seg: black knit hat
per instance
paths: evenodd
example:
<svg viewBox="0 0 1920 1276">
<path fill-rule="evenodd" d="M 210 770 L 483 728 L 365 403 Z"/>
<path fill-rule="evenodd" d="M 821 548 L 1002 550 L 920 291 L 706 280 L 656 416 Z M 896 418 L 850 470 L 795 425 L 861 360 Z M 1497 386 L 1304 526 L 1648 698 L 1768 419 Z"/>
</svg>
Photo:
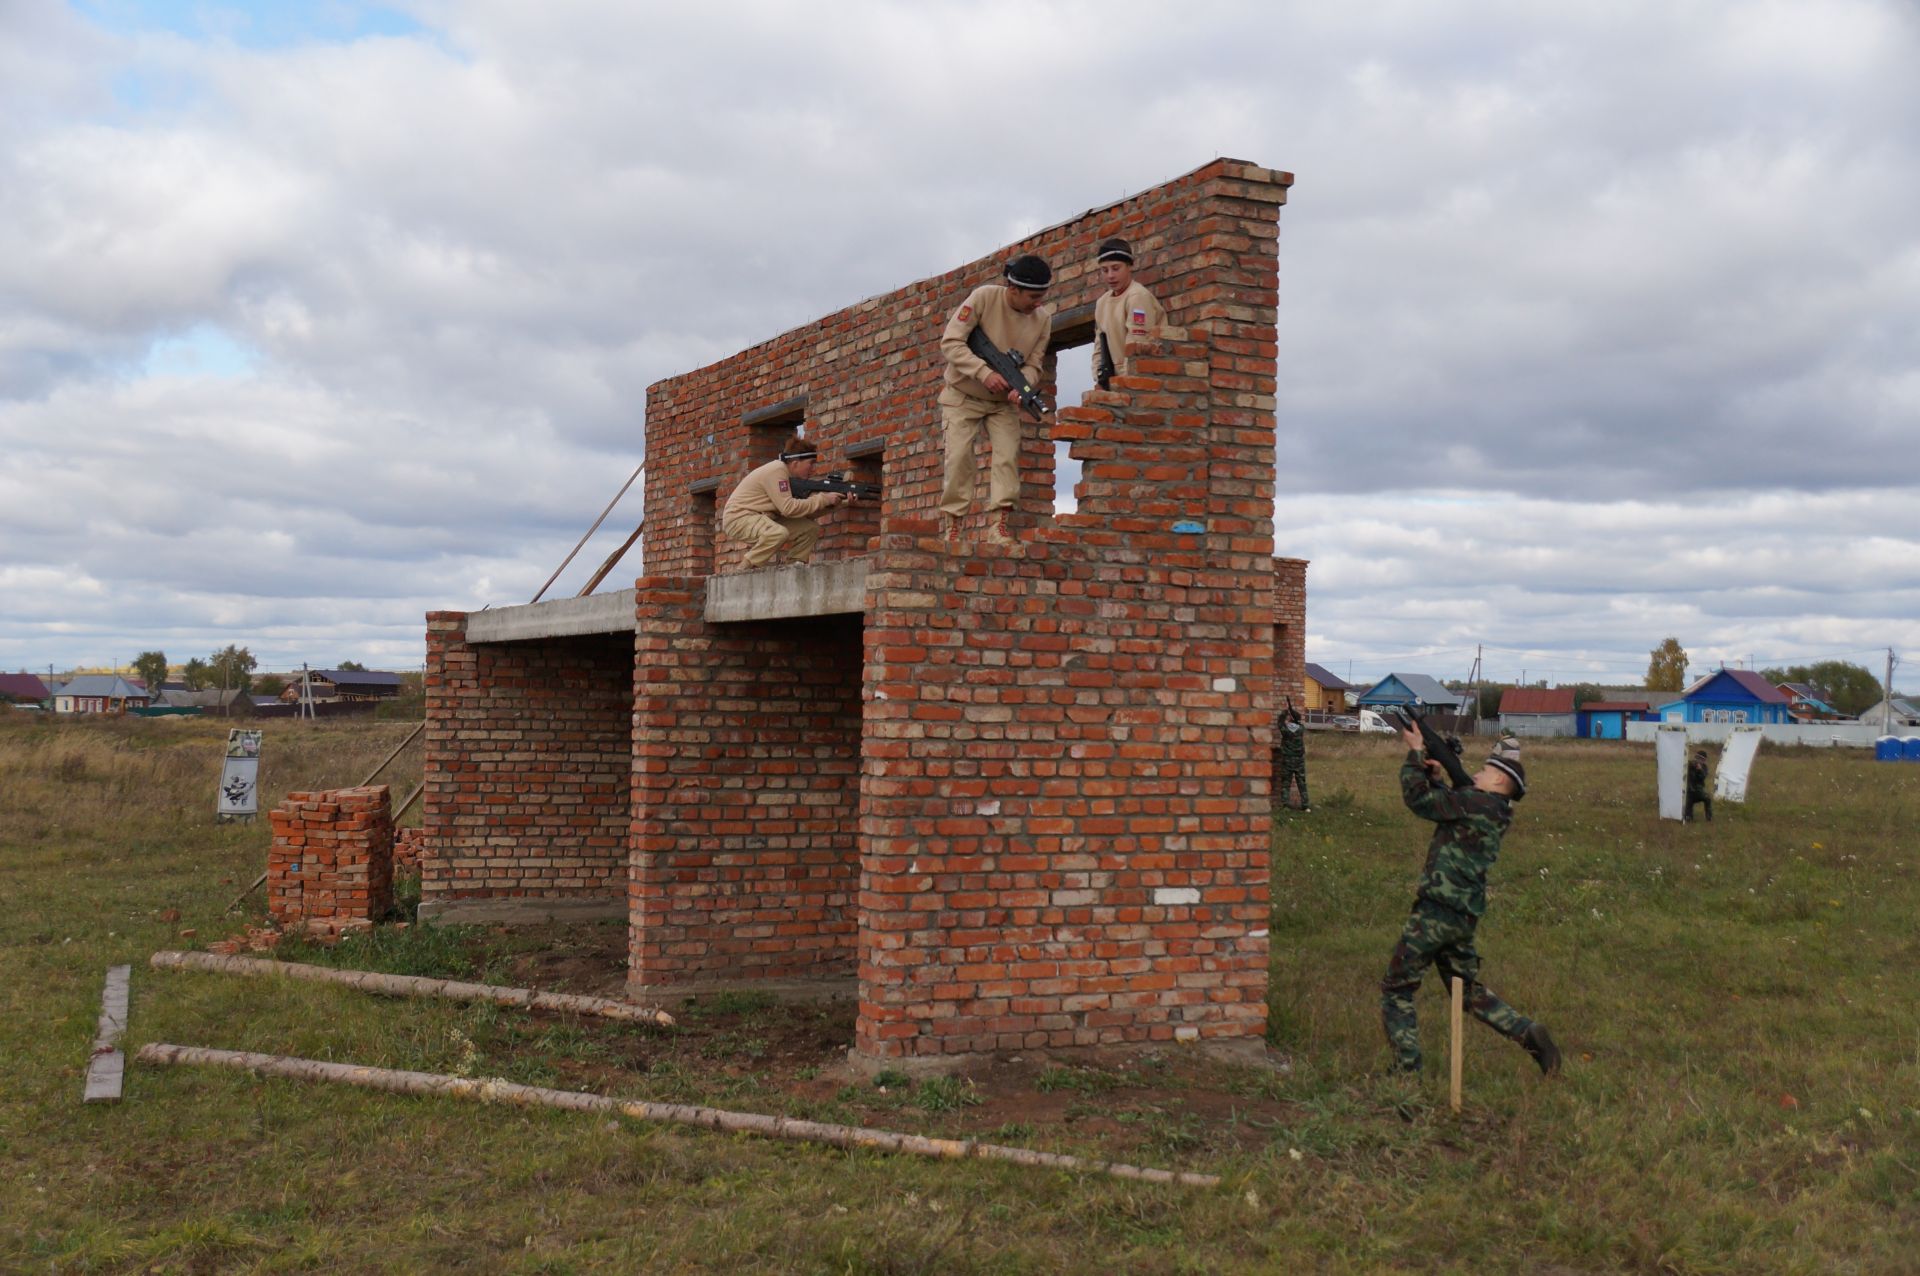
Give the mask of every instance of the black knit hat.
<svg viewBox="0 0 1920 1276">
<path fill-rule="evenodd" d="M 1009 284 L 1016 287 L 1034 291 L 1041 291 L 1050 287 L 1052 278 L 1051 267 L 1043 258 L 1032 254 L 1025 254 L 1008 263 L 1005 269 L 1005 276 Z"/>
<path fill-rule="evenodd" d="M 779 458 L 783 461 L 803 459 L 817 456 L 818 452 L 814 444 L 802 436 L 797 435 L 782 448 Z"/>
<path fill-rule="evenodd" d="M 1119 261 L 1132 266 L 1135 260 L 1128 240 L 1116 237 L 1105 240 L 1099 247 L 1096 262 Z"/>
<path fill-rule="evenodd" d="M 1510 758 L 1495 756 L 1488 759 L 1487 765 L 1501 771 L 1510 778 L 1516 789 L 1514 796 L 1516 800 L 1525 796 L 1527 788 L 1523 764 L 1516 758 Z"/>
</svg>

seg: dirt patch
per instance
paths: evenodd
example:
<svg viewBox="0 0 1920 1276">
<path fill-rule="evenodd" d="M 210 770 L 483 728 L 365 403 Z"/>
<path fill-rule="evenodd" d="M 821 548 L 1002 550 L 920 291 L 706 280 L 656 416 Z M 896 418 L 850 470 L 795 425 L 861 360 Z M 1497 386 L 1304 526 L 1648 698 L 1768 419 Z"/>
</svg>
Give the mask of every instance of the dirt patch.
<svg viewBox="0 0 1920 1276">
<path fill-rule="evenodd" d="M 1034 1053 L 990 1057 L 957 1076 L 920 1080 L 887 1070 L 872 1078 L 856 1077 L 846 1065 L 858 1007 L 849 999 L 791 1003 L 745 989 L 689 997 L 663 1007 L 677 1018 L 671 1030 L 568 1020 L 573 1035 L 557 1047 L 550 1017 L 530 1016 L 524 1028 L 493 1044 L 494 1062 L 511 1074 L 549 1078 L 546 1083 L 618 1095 L 799 1115 L 840 1122 L 955 1136 L 1002 1138 L 1029 1145 L 1091 1148 L 1108 1157 L 1179 1161 L 1183 1156 L 1257 1149 L 1301 1118 L 1296 1106 L 1274 1096 L 1280 1077 L 1262 1069 L 1224 1064 L 1180 1047 L 1056 1058 Z M 618 924 L 476 929 L 469 942 L 476 964 L 501 983 L 619 997 L 626 973 L 626 930 Z"/>
</svg>

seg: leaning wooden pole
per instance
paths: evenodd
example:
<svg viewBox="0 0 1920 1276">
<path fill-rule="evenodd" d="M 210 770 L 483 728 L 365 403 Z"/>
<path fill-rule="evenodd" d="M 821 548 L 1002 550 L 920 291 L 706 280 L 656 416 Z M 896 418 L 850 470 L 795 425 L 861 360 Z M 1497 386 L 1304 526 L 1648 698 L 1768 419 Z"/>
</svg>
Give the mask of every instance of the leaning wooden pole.
<svg viewBox="0 0 1920 1276">
<path fill-rule="evenodd" d="M 308 964 L 196 952 L 164 950 L 154 953 L 149 962 L 154 969 L 179 969 L 254 976 L 272 976 L 345 985 L 380 994 L 409 997 L 435 997 L 467 1002 L 484 1002 L 527 1009 L 590 1015 L 618 1020 L 673 1026 L 674 1018 L 663 1010 L 614 999 L 357 970 L 338 969 Z"/>
<path fill-rule="evenodd" d="M 1199 1186 L 1218 1186 L 1218 1176 L 1137 1166 L 965 1140 L 941 1139 L 881 1130 L 679 1104 L 665 1104 L 523 1085 L 496 1079 L 476 1079 L 272 1055 L 149 1042 L 139 1050 L 136 1061 L 149 1064 L 218 1066 L 269 1076 L 340 1083 L 400 1093 L 443 1096 L 530 1107 L 537 1106 L 617 1114 L 637 1120 L 680 1124 L 773 1138 L 957 1160 L 968 1159 L 999 1160 L 1027 1166 L 1098 1173 L 1131 1180 Z"/>
</svg>

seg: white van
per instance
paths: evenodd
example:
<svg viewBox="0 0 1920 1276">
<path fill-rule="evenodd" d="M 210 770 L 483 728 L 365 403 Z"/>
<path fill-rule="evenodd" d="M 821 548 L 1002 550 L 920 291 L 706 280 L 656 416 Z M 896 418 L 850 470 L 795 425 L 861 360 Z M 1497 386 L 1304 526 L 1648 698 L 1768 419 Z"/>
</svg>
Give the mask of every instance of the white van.
<svg viewBox="0 0 1920 1276">
<path fill-rule="evenodd" d="M 1397 734 L 1397 729 L 1384 720 L 1378 712 L 1367 708 L 1359 708 L 1358 713 L 1359 724 L 1358 730 L 1362 732 Z"/>
</svg>

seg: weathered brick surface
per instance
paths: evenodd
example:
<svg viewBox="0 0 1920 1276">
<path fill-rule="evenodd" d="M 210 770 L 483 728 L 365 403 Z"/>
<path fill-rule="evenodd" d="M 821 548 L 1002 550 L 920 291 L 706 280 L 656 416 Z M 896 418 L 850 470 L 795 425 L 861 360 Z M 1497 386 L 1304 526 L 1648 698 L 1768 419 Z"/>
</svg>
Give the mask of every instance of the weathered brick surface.
<svg viewBox="0 0 1920 1276">
<path fill-rule="evenodd" d="M 641 582 L 633 953 L 636 982 L 752 972 L 740 956 L 719 953 L 724 927 L 688 938 L 702 911 L 729 918 L 740 904 L 708 898 L 731 880 L 761 908 L 753 856 L 726 863 L 750 825 L 714 832 L 747 803 L 741 741 L 760 739 L 769 718 L 751 695 L 710 716 L 711 682 L 793 672 L 849 643 L 773 624 L 712 631 L 699 621 L 698 573 L 738 568 L 738 548 L 712 541 L 710 509 L 690 488 L 717 480 L 717 504 L 778 436 L 741 420 L 758 409 L 804 397 L 810 432 L 835 468 L 845 447 L 884 440 L 884 519 L 845 526 L 829 513 L 820 558 L 870 553 L 862 671 L 818 674 L 844 707 L 835 732 L 859 763 L 859 839 L 822 827 L 821 861 L 857 846 L 861 874 L 854 929 L 862 990 L 856 1048 L 877 1058 L 1185 1039 L 1258 1040 L 1264 1028 L 1271 737 L 1279 599 L 1272 541 L 1277 223 L 1288 178 L 1225 160 L 945 274 L 866 302 L 650 390 L 647 561 L 658 576 Z M 1092 302 L 1094 245 L 1114 233 L 1130 237 L 1176 328 L 1133 349 L 1135 374 L 1060 411 L 1050 433 L 1028 431 L 1015 548 L 951 556 L 930 538 L 940 469 L 938 334 L 951 308 L 1019 251 L 1039 251 L 1055 264 L 1057 307 Z M 1075 514 L 1052 515 L 1052 441 L 1066 440 L 1083 468 Z M 804 974 L 778 934 L 755 934 L 761 970 Z M 841 818 L 847 793 L 824 775 L 812 798 Z M 812 970 L 835 969 L 846 948 L 819 942 Z"/>
<path fill-rule="evenodd" d="M 433 612 L 428 618 L 426 763 L 422 829 L 429 854 L 422 863 L 422 900 L 523 896 L 618 899 L 624 893 L 628 847 L 632 709 L 632 641 L 623 636 L 568 638 L 541 642 L 467 645 L 464 612 Z"/>
<path fill-rule="evenodd" d="M 393 830 L 387 785 L 292 793 L 269 814 L 273 838 L 269 854 L 267 883 L 269 916 L 280 926 L 335 930 L 380 919 L 391 909 Z"/>
<path fill-rule="evenodd" d="M 647 578 L 637 583 L 633 865 L 630 887 L 630 984 L 639 987 L 712 979 L 768 979 L 852 974 L 854 966 L 858 872 L 856 834 L 861 722 L 861 629 L 858 616 L 799 623 L 710 626 L 701 618 L 705 581 Z"/>
</svg>

